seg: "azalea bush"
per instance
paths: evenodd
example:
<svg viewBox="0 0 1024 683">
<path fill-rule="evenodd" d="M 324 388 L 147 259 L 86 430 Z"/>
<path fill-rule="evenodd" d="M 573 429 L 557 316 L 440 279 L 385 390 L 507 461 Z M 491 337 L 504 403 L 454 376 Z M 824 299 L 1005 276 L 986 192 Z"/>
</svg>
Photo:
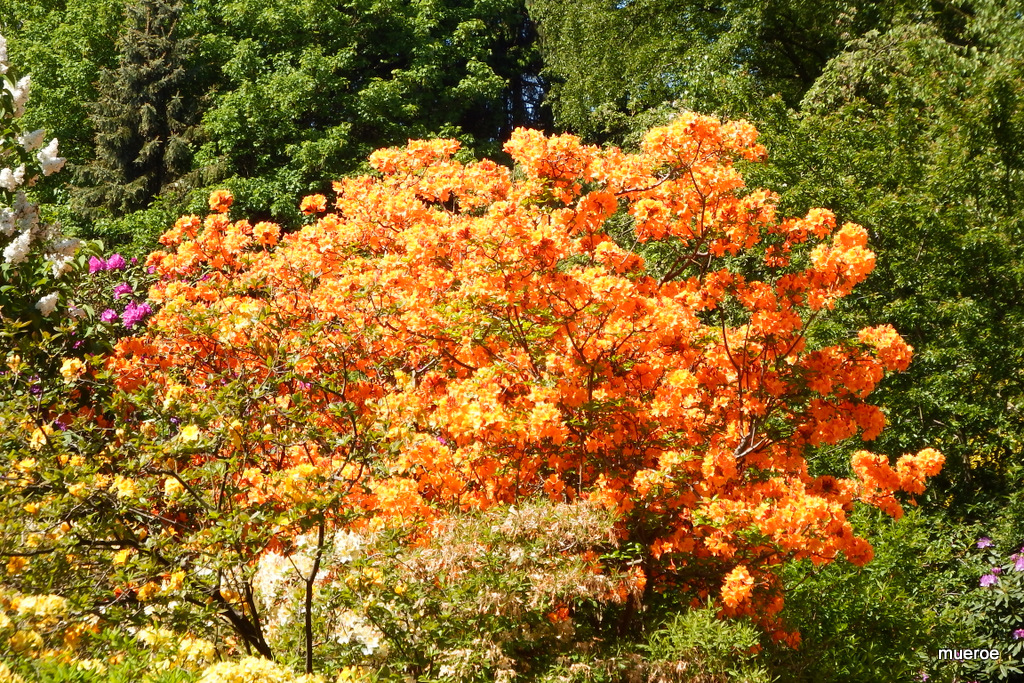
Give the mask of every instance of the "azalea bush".
<svg viewBox="0 0 1024 683">
<path fill-rule="evenodd" d="M 56 370 L 42 377 L 13 353 L 2 376 L 15 398 L 4 403 L 2 450 L 9 476 L 0 483 L 5 524 L 0 554 L 9 565 L 6 587 L 21 600 L 61 585 L 67 616 L 49 632 L 27 627 L 28 653 L 76 657 L 104 632 L 189 634 L 165 661 L 200 653 L 196 668 L 218 657 L 247 651 L 309 673 L 364 665 L 384 673 L 464 680 L 529 675 L 609 676 L 640 670 L 645 647 L 666 655 L 643 675 L 688 676 L 668 654 L 693 651 L 717 668 L 714 631 L 671 621 L 670 615 L 709 604 L 716 614 L 754 622 L 779 641 L 796 645 L 799 636 L 782 621 L 781 568 L 792 561 L 868 563 L 872 547 L 854 532 L 848 514 L 861 502 L 897 517 L 943 463 L 931 449 L 897 459 L 854 449 L 846 477 L 812 475 L 807 460 L 822 448 L 876 438 L 886 418 L 867 398 L 886 373 L 906 368 L 912 350 L 885 325 L 836 336 L 825 324 L 831 308 L 869 274 L 875 262 L 862 229 L 818 208 L 803 218 L 779 219 L 771 192 L 746 190 L 734 162 L 764 157 L 752 126 L 689 114 L 648 134 L 639 153 L 585 146 L 575 138 L 518 130 L 505 147 L 517 166 L 455 161 L 456 141 L 415 142 L 371 156 L 376 174 L 336 182 L 334 199 L 312 195 L 300 203 L 311 224 L 287 235 L 275 224 L 232 217 L 230 192 L 214 192 L 208 216 L 182 216 L 143 265 L 98 252 L 81 254 L 80 320 L 113 347 L 109 354 L 68 357 L 58 342 L 47 353 Z M 607 633 L 641 633 L 646 625 L 664 625 L 658 640 L 631 639 L 621 652 L 607 643 Z M 76 623 L 90 625 L 77 641 L 63 636 Z"/>
<path fill-rule="evenodd" d="M 639 548 L 634 567 L 645 595 L 664 590 L 720 595 L 723 614 L 753 614 L 786 637 L 771 618 L 783 607 L 775 569 L 789 559 L 868 561 L 871 547 L 853 533 L 845 514 L 860 500 L 899 516 L 898 492 L 918 495 L 943 458 L 929 449 L 890 465 L 888 458 L 857 450 L 850 478 L 812 477 L 805 458 L 815 447 L 879 435 L 885 417 L 865 399 L 886 371 L 905 369 L 911 352 L 891 327 L 867 328 L 851 339 L 821 341 L 815 324 L 873 268 L 864 230 L 817 209 L 803 219 L 779 220 L 769 191 L 745 191 L 733 162 L 762 157 L 753 128 L 689 114 L 649 134 L 638 155 L 583 146 L 575 138 L 518 131 L 505 148 L 517 161 L 516 173 L 490 162 L 454 162 L 454 141 L 418 142 L 370 157 L 380 175 L 338 181 L 335 201 L 307 196 L 301 207 L 319 220 L 285 237 L 275 225 L 230 219 L 230 194 L 215 194 L 208 218 L 184 217 L 160 240 L 169 249 L 149 257 L 160 278 L 149 295 L 160 306 L 143 337 L 122 340 L 109 364 L 122 390 L 138 392 L 136 420 L 163 419 L 158 403 L 189 402 L 193 423 L 177 438 L 195 444 L 196 457 L 178 463 L 181 485 L 208 491 L 209 475 L 192 468 L 200 464 L 218 471 L 218 495 L 247 516 L 255 504 L 276 522 L 274 538 L 308 532 L 304 504 L 328 527 L 403 528 L 419 535 L 436 518 L 540 495 L 563 501 L 588 500 L 620 514 L 617 534 Z M 269 526 L 248 531 L 246 552 L 259 556 L 269 539 Z M 657 273 L 637 251 L 656 254 Z"/>
</svg>

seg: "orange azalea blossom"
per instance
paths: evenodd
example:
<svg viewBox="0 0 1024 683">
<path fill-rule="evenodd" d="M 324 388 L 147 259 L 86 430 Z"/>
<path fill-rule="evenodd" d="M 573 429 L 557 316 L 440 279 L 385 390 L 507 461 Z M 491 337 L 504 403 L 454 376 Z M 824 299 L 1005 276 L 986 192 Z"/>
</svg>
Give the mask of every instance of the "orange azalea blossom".
<svg viewBox="0 0 1024 683">
<path fill-rule="evenodd" d="M 812 477 L 805 461 L 809 450 L 851 439 L 872 440 L 884 429 L 885 417 L 867 398 L 886 373 L 906 369 L 912 351 L 890 326 L 866 328 L 855 339 L 815 347 L 808 338 L 809 325 L 866 278 L 876 263 L 863 227 L 837 222 L 825 208 L 788 220 L 776 216 L 777 195 L 765 190 L 747 191 L 734 161 L 764 158 L 754 127 L 690 113 L 648 133 L 638 154 L 584 145 L 576 137 L 517 129 L 506 146 L 518 173 L 489 161 L 455 162 L 456 140 L 413 141 L 405 148 L 376 151 L 369 160 L 379 175 L 337 180 L 332 212 L 321 195 L 304 198 L 301 210 L 322 215 L 296 232 L 282 236 L 276 226 L 227 220 L 228 195 L 216 193 L 211 218 L 182 218 L 161 240 L 167 250 L 149 256 L 160 277 L 149 296 L 161 305 L 140 338 L 121 340 L 110 363 L 125 388 L 180 383 L 199 401 L 208 380 L 231 372 L 256 386 L 274 377 L 276 359 L 287 359 L 297 376 L 280 394 L 301 394 L 314 428 L 348 437 L 303 463 L 274 453 L 267 442 L 227 436 L 215 442 L 246 453 L 254 465 L 242 473 L 251 501 L 286 507 L 329 486 L 372 521 L 370 527 L 419 524 L 460 510 L 481 509 L 535 495 L 599 503 L 621 514 L 620 536 L 643 538 L 648 555 L 623 592 L 686 586 L 699 595 L 719 594 L 728 614 L 753 614 L 794 643 L 774 619 L 783 606 L 777 567 L 790 560 L 867 562 L 872 548 L 853 531 L 847 515 L 859 501 L 899 516 L 902 496 L 919 494 L 942 466 L 942 456 L 930 448 L 890 465 L 888 457 L 859 450 L 853 457 L 854 478 Z M 289 410 L 270 403 L 238 416 L 230 434 L 274 434 Z M 756 256 L 762 275 L 730 270 L 740 254 Z M 354 464 L 370 433 L 375 434 L 373 468 Z M 630 246 L 658 241 L 658 262 L 650 264 Z"/>
<path fill-rule="evenodd" d="M 754 579 L 744 565 L 738 565 L 726 575 L 722 589 L 722 599 L 727 608 L 734 609 L 741 603 L 749 599 L 753 592 Z"/>
<path fill-rule="evenodd" d="M 210 196 L 209 201 L 209 205 L 211 212 L 218 213 L 227 213 L 233 201 L 233 197 L 229 191 L 225 190 L 216 190 Z"/>
<path fill-rule="evenodd" d="M 300 204 L 300 209 L 303 213 L 310 214 L 325 212 L 327 207 L 327 201 L 325 196 L 320 194 L 313 194 L 305 197 Z"/>
</svg>

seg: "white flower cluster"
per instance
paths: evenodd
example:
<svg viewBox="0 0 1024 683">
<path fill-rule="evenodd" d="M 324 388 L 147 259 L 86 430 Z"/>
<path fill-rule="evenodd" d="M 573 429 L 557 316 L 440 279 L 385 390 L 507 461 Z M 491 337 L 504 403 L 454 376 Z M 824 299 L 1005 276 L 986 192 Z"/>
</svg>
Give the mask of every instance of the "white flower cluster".
<svg viewBox="0 0 1024 683">
<path fill-rule="evenodd" d="M 280 629 L 303 614 L 302 600 L 304 583 L 312 570 L 316 548 L 316 535 L 307 534 L 296 538 L 294 542 L 295 552 L 287 556 L 275 551 L 264 552 L 259 561 L 252 585 L 257 604 L 263 615 L 264 624 L 269 638 L 274 638 Z M 315 582 L 324 586 L 328 577 L 342 565 L 351 563 L 359 556 L 366 542 L 365 537 L 348 530 L 338 530 L 327 538 Z M 370 655 L 382 646 L 383 634 L 352 610 L 335 615 L 336 625 L 331 635 L 338 643 L 358 645 L 365 655 Z"/>
<path fill-rule="evenodd" d="M 372 655 L 381 645 L 384 635 L 375 627 L 353 611 L 347 610 L 340 615 L 337 627 L 333 635 L 334 639 L 341 644 L 353 644 L 359 646 L 363 655 Z"/>
<path fill-rule="evenodd" d="M 24 76 L 16 82 L 9 80 L 5 80 L 4 87 L 11 95 L 14 107 L 14 114 L 15 118 L 20 117 L 24 112 L 25 105 L 27 101 L 31 80 L 30 76 Z"/>
<path fill-rule="evenodd" d="M 39 173 L 48 176 L 62 169 L 66 160 L 58 155 L 58 141 L 55 137 L 44 147 L 45 130 L 21 131 L 17 119 L 22 116 L 28 98 L 31 81 L 29 75 L 17 79 L 8 61 L 7 41 L 0 34 L 0 100 L 9 99 L 13 115 L 6 109 L 0 109 L 0 128 L 14 132 L 14 140 L 0 138 L 0 190 L 15 194 L 12 207 L 0 206 L 0 244 L 10 237 L 2 251 L 3 262 L 13 266 L 18 266 L 29 259 L 34 247 L 38 247 L 49 267 L 55 279 L 69 271 L 80 241 L 62 236 L 58 226 L 40 224 L 38 206 L 28 200 L 22 188 L 33 185 Z M 56 308 L 59 295 L 55 292 L 43 296 L 34 306 L 45 316 L 49 316 Z M 26 155 L 38 151 L 34 157 L 39 163 L 39 172 L 25 163 Z M 15 158 L 14 164 L 4 162 Z"/>
<path fill-rule="evenodd" d="M 15 169 L 5 168 L 0 171 L 0 186 L 9 192 L 13 192 L 24 182 L 26 169 L 25 165 L 21 164 Z"/>
<path fill-rule="evenodd" d="M 37 157 L 40 163 L 44 176 L 48 176 L 62 169 L 66 161 L 65 159 L 57 155 L 58 141 L 55 137 L 43 149 L 38 152 Z M 29 151 L 26 147 L 26 151 Z"/>
<path fill-rule="evenodd" d="M 337 563 L 350 563 L 358 557 L 363 545 L 363 537 L 353 532 L 345 530 L 339 530 L 334 535 L 332 541 L 330 559 Z"/>
</svg>

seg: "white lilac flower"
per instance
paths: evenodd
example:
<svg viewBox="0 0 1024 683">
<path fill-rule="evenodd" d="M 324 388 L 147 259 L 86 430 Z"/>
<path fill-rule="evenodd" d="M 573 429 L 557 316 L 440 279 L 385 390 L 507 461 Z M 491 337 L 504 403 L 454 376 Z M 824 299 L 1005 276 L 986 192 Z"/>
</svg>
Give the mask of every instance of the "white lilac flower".
<svg viewBox="0 0 1024 683">
<path fill-rule="evenodd" d="M 23 232 L 29 232 L 35 234 L 39 226 L 38 208 L 36 205 L 28 201 L 23 191 L 19 191 L 15 198 L 14 207 L 15 220 L 19 229 Z"/>
<path fill-rule="evenodd" d="M 29 133 L 24 133 L 18 136 L 17 139 L 18 144 L 21 145 L 26 152 L 33 152 L 41 146 L 45 133 L 45 129 L 39 129 Z"/>
<path fill-rule="evenodd" d="M 0 76 L 6 73 L 8 69 L 8 56 L 6 39 L 0 34 Z"/>
<path fill-rule="evenodd" d="M 16 214 L 12 209 L 6 208 L 0 208 L 0 233 L 9 236 L 13 235 L 16 227 Z"/>
<path fill-rule="evenodd" d="M 57 156 L 58 141 L 55 137 L 48 145 L 38 152 L 37 157 L 41 164 L 44 176 L 48 176 L 62 169 L 67 159 Z"/>
<path fill-rule="evenodd" d="M 32 237 L 31 232 L 26 231 L 10 242 L 4 250 L 3 255 L 5 262 L 13 265 L 17 265 L 26 259 L 30 249 Z"/>
<path fill-rule="evenodd" d="M 65 238 L 52 242 L 48 247 L 50 252 L 56 254 L 63 256 L 73 256 L 81 245 L 81 241 L 75 238 Z"/>
<path fill-rule="evenodd" d="M 12 192 L 23 183 L 26 169 L 24 165 L 21 165 L 16 169 L 5 168 L 0 171 L 0 187 Z"/>
<path fill-rule="evenodd" d="M 49 316 L 55 309 L 58 301 L 58 292 L 53 292 L 43 297 L 37 302 L 35 306 L 42 314 L 45 317 Z"/>
<path fill-rule="evenodd" d="M 25 105 L 28 98 L 31 80 L 29 76 L 24 76 L 12 87 L 10 83 L 5 82 L 5 88 L 13 95 L 14 113 L 14 117 L 19 118 L 24 112 Z"/>
<path fill-rule="evenodd" d="M 72 269 L 73 256 L 69 256 L 49 254 L 45 259 L 51 264 L 51 271 L 54 278 L 59 278 L 64 274 Z"/>
</svg>

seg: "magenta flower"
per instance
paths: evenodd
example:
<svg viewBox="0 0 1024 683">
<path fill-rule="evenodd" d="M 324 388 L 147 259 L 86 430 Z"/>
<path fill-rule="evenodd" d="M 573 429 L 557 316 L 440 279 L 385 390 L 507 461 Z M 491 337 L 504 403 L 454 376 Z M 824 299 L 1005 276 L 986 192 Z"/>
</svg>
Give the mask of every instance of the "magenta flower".
<svg viewBox="0 0 1024 683">
<path fill-rule="evenodd" d="M 105 261 L 95 256 L 91 256 L 89 260 L 89 269 L 90 275 L 93 275 L 97 272 L 106 269 L 106 265 Z"/>
<path fill-rule="evenodd" d="M 981 537 L 978 541 L 976 547 L 980 549 L 991 547 L 994 545 L 992 539 L 988 537 Z"/>
<path fill-rule="evenodd" d="M 1019 640 L 1023 638 L 1024 638 L 1024 628 L 1020 628 L 1022 629 L 1018 629 L 1014 630 L 1013 635 L 1014 640 Z"/>
<path fill-rule="evenodd" d="M 122 322 L 125 328 L 130 329 L 148 315 L 152 313 L 152 310 L 148 303 L 137 304 L 130 302 L 127 306 L 121 317 Z"/>
<path fill-rule="evenodd" d="M 1018 554 L 1014 556 L 1015 562 L 1014 566 L 1014 570 L 1019 572 L 1024 570 L 1024 554 Z"/>
<path fill-rule="evenodd" d="M 981 577 L 980 582 L 980 587 L 990 587 L 998 583 L 998 577 L 994 574 L 986 574 Z"/>
<path fill-rule="evenodd" d="M 103 322 L 108 323 L 115 322 L 118 318 L 118 314 L 113 309 L 107 309 L 102 312 L 100 317 Z"/>
<path fill-rule="evenodd" d="M 118 253 L 113 253 L 106 261 L 106 269 L 111 270 L 119 270 L 125 268 L 127 264 L 124 258 Z"/>
<path fill-rule="evenodd" d="M 115 286 L 113 289 L 113 292 L 115 300 L 120 298 L 125 295 L 129 295 L 132 293 L 132 289 L 131 285 L 126 282 Z"/>
<path fill-rule="evenodd" d="M 992 574 L 999 575 L 1003 572 L 1001 567 L 994 567 L 991 571 Z"/>
</svg>

